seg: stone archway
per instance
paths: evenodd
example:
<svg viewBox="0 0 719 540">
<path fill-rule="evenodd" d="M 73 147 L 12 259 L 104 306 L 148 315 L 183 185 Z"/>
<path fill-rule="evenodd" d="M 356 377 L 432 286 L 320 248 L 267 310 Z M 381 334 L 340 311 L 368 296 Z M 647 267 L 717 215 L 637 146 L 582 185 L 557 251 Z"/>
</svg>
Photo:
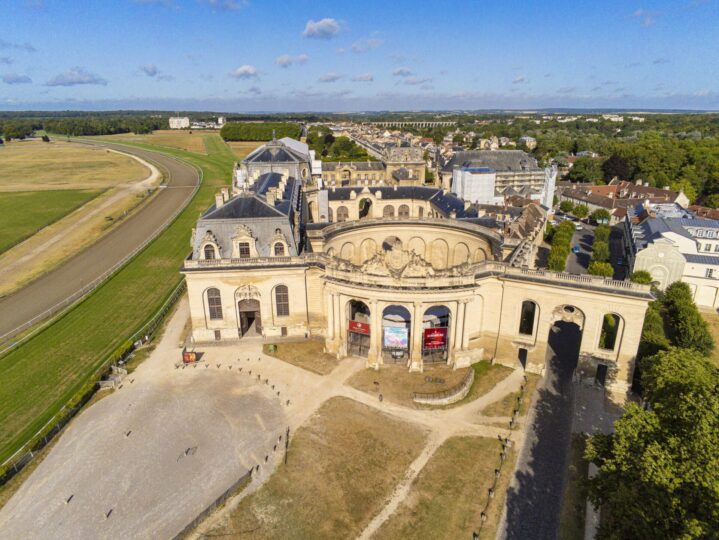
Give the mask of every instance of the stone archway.
<svg viewBox="0 0 719 540">
<path fill-rule="evenodd" d="M 424 363 L 446 363 L 448 358 L 449 346 L 449 338 L 451 327 L 451 312 L 449 308 L 443 305 L 436 305 L 430 307 L 424 312 L 422 324 L 423 329 L 422 344 L 422 357 Z"/>
<path fill-rule="evenodd" d="M 546 360 L 548 369 L 551 376 L 556 378 L 560 387 L 566 387 L 567 382 L 570 381 L 578 364 L 583 332 L 586 318 L 583 312 L 575 306 L 568 304 L 558 306 L 551 312 L 551 324 L 547 341 L 547 347 Z"/>
<path fill-rule="evenodd" d="M 402 305 L 390 305 L 385 307 L 382 313 L 382 349 L 383 361 L 386 363 L 407 363 L 410 356 L 411 330 L 412 319 L 409 309 Z"/>
<path fill-rule="evenodd" d="M 239 331 L 240 337 L 250 336 L 254 335 L 257 336 L 262 334 L 261 312 L 259 300 L 255 299 L 243 299 L 238 302 L 239 325 Z"/>
<path fill-rule="evenodd" d="M 347 331 L 347 348 L 348 354 L 366 358 L 369 354 L 371 334 L 372 329 L 370 325 L 371 317 L 371 311 L 365 302 L 353 299 L 347 302 L 346 309 L 346 317 L 348 322 Z"/>
</svg>

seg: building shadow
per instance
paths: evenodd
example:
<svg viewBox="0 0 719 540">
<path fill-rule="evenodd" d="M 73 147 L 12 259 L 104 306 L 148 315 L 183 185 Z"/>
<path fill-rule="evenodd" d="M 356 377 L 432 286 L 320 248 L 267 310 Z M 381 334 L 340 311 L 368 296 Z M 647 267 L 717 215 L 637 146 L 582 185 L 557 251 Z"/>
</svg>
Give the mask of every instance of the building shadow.
<svg viewBox="0 0 719 540">
<path fill-rule="evenodd" d="M 576 324 L 559 320 L 550 330 L 547 373 L 537 394 L 533 420 L 528 429 L 526 441 L 521 453 L 512 485 L 508 491 L 506 503 L 506 520 L 503 538 L 520 540 L 533 539 L 557 539 L 560 513 L 572 427 L 574 397 L 573 374 L 577 364 L 581 332 Z"/>
</svg>

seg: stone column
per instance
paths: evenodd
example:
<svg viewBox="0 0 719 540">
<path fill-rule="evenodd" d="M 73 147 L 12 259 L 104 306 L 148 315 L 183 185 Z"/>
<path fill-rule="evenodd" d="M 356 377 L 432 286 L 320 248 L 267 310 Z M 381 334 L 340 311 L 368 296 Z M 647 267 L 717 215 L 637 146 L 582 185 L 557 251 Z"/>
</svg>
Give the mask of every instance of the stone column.
<svg viewBox="0 0 719 540">
<path fill-rule="evenodd" d="M 335 339 L 334 304 L 334 293 L 330 293 L 327 295 L 326 302 L 327 303 L 326 310 L 327 337 L 330 341 Z"/>
<path fill-rule="evenodd" d="M 410 363 L 410 371 L 423 371 L 422 352 L 422 331 L 423 303 L 421 302 L 414 302 L 411 325 L 411 340 Z"/>
<path fill-rule="evenodd" d="M 336 318 L 338 327 L 337 330 L 337 336 L 339 347 L 340 356 L 343 357 L 347 356 L 347 327 L 346 312 L 343 308 L 346 299 L 341 294 L 337 294 L 336 307 Z"/>
<path fill-rule="evenodd" d="M 467 330 L 467 306 L 470 301 L 469 299 L 461 299 L 460 302 L 460 307 L 462 314 L 461 342 L 461 350 L 467 350 L 469 346 L 469 333 Z"/>
<path fill-rule="evenodd" d="M 368 367 L 373 367 L 378 370 L 382 362 L 381 345 L 382 327 L 381 310 L 380 303 L 376 300 L 372 300 L 370 303 L 370 348 L 368 352 L 367 363 Z"/>
</svg>

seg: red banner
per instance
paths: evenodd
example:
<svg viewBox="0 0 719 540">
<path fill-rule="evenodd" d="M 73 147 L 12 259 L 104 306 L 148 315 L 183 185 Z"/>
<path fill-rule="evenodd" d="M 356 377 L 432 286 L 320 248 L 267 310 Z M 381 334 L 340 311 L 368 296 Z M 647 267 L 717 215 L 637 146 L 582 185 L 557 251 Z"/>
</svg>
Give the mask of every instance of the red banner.
<svg viewBox="0 0 719 540">
<path fill-rule="evenodd" d="M 352 320 L 350 320 L 348 327 L 349 331 L 352 332 L 366 335 L 370 335 L 370 325 L 368 324 Z"/>
<path fill-rule="evenodd" d="M 433 328 L 428 328 L 424 329 L 423 342 L 424 349 L 435 349 L 446 348 L 447 342 L 448 328 L 444 327 L 437 327 Z"/>
</svg>

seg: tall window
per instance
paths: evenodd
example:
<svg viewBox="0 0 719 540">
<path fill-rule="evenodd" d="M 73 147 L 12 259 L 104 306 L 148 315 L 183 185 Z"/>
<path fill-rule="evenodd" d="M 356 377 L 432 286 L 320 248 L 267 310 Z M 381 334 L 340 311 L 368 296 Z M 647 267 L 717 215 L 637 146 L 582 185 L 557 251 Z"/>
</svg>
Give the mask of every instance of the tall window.
<svg viewBox="0 0 719 540">
<path fill-rule="evenodd" d="M 277 256 L 284 256 L 285 253 L 284 246 L 285 245 L 280 242 L 278 242 L 274 244 L 274 255 Z"/>
<path fill-rule="evenodd" d="M 394 207 L 390 205 L 388 205 L 384 207 L 383 212 L 383 217 L 394 217 Z"/>
<path fill-rule="evenodd" d="M 706 269 L 705 276 L 707 278 L 713 278 L 714 270 L 715 269 Z"/>
<path fill-rule="evenodd" d="M 398 216 L 401 218 L 409 218 L 410 214 L 410 210 L 408 205 L 402 205 L 401 204 L 398 210 Z"/>
<path fill-rule="evenodd" d="M 600 340 L 599 344 L 600 348 L 607 350 L 614 350 L 616 343 L 619 328 L 620 318 L 615 314 L 605 314 L 603 318 L 603 322 L 600 334 Z"/>
<path fill-rule="evenodd" d="M 213 320 L 219 320 L 223 319 L 222 310 L 220 291 L 216 288 L 212 288 L 207 290 L 207 297 L 210 319 Z"/>
<path fill-rule="evenodd" d="M 275 294 L 276 312 L 277 316 L 289 316 L 289 304 L 288 287 L 284 285 L 278 285 L 275 289 Z"/>
<path fill-rule="evenodd" d="M 207 244 L 209 245 L 205 245 L 204 250 L 204 258 L 210 260 L 214 259 L 216 258 L 216 254 L 215 249 L 213 245 Z"/>
<path fill-rule="evenodd" d="M 522 304 L 519 329 L 519 333 L 525 335 L 533 335 L 534 331 L 534 326 L 536 311 L 536 304 L 531 301 L 524 301 Z"/>
<path fill-rule="evenodd" d="M 249 258 L 250 256 L 250 244 L 247 242 L 240 242 L 238 245 L 239 253 L 239 257 L 242 258 Z"/>
<path fill-rule="evenodd" d="M 348 209 L 344 206 L 340 206 L 337 210 L 337 222 L 342 222 L 347 221 L 348 217 Z"/>
<path fill-rule="evenodd" d="M 424 213 L 424 209 L 421 207 L 419 207 L 418 210 L 418 215 L 419 217 L 423 217 Z"/>
</svg>

